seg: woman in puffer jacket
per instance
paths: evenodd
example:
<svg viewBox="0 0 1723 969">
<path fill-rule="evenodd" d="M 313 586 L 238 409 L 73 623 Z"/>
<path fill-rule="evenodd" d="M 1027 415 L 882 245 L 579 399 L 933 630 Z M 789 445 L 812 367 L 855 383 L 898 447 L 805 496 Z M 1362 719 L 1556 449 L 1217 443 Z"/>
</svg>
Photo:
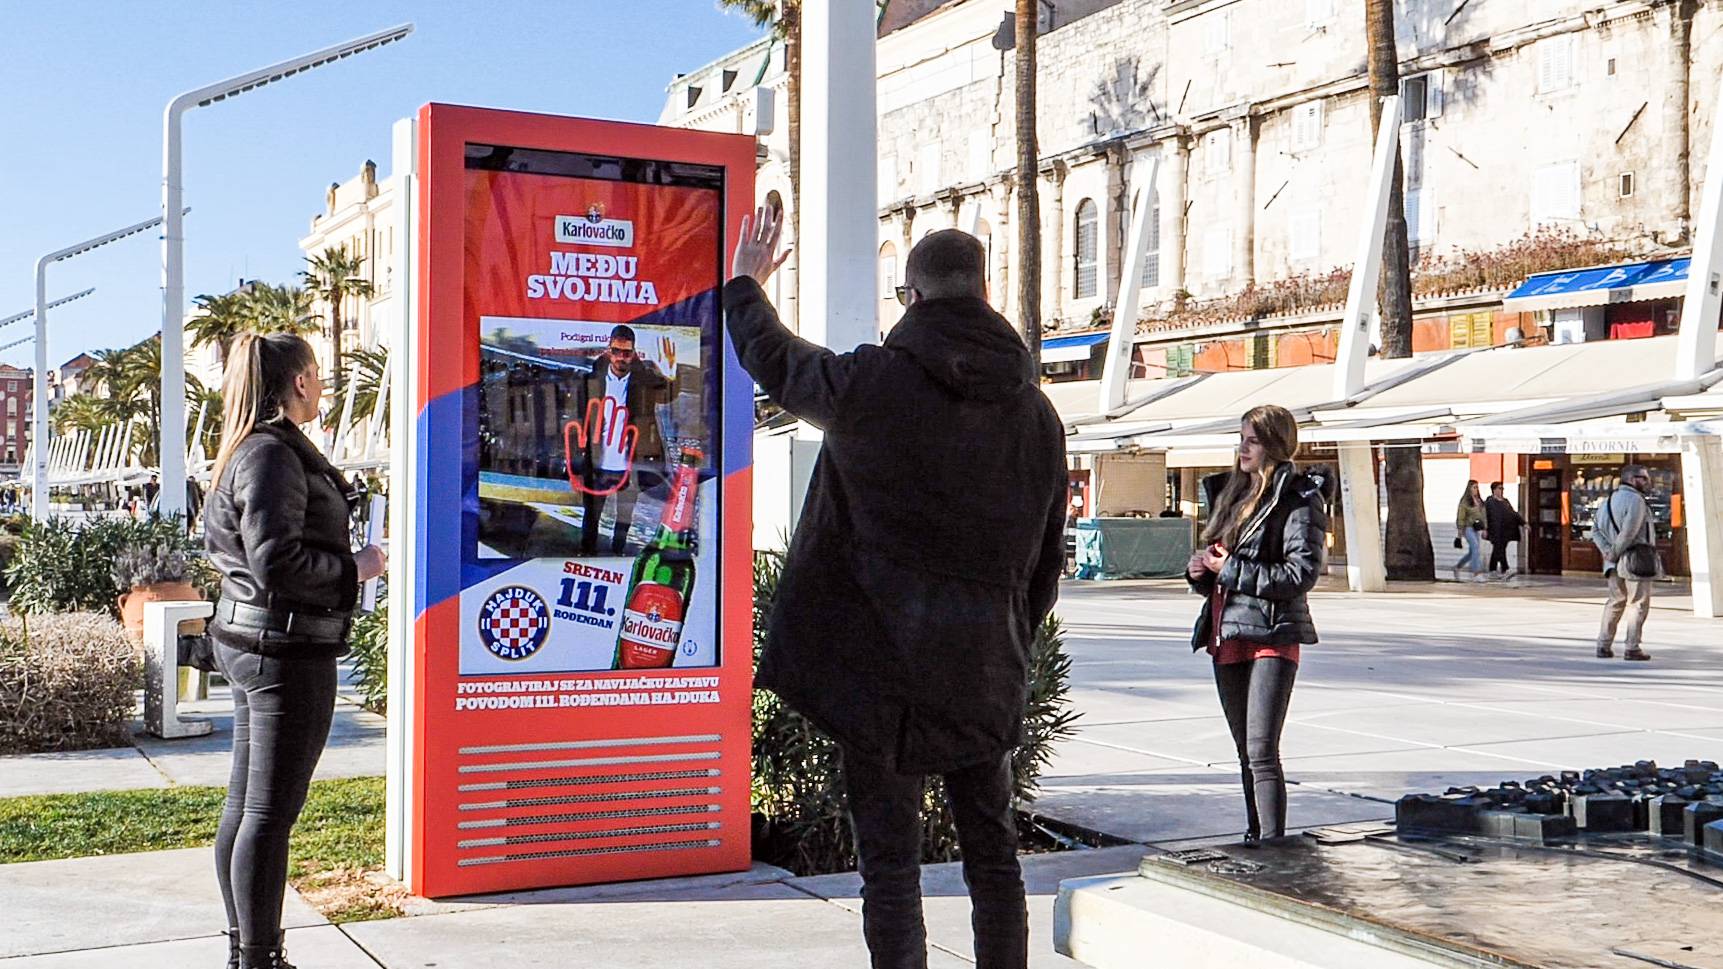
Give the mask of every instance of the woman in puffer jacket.
<svg viewBox="0 0 1723 969">
<path fill-rule="evenodd" d="M 1318 642 L 1307 599 L 1324 568 L 1333 478 L 1318 468 L 1300 472 L 1291 461 L 1298 439 L 1297 421 L 1287 409 L 1264 404 L 1243 416 L 1238 457 L 1234 470 L 1204 479 L 1211 514 L 1202 538 L 1205 545 L 1191 556 L 1186 573 L 1192 588 L 1206 597 L 1192 637 L 1193 650 L 1204 649 L 1211 655 L 1220 699 L 1240 760 L 1247 819 L 1246 843 L 1284 835 L 1286 819 L 1285 781 L 1279 754 L 1280 741 L 1303 645 Z"/>
<path fill-rule="evenodd" d="M 235 969 L 291 969 L 282 950 L 281 916 L 288 868 L 289 836 L 307 796 L 309 783 L 330 729 L 336 696 L 338 656 L 343 655 L 360 583 L 383 573 L 386 563 L 377 546 L 352 553 L 348 511 L 355 497 L 347 483 L 298 427 L 317 418 L 323 386 L 313 348 L 298 336 L 243 334 L 230 347 L 223 388 L 222 444 L 213 466 L 213 488 L 204 519 L 209 560 L 221 574 L 220 596 L 211 630 L 219 665 L 232 687 L 235 708 L 233 766 L 216 841 L 217 875 L 228 916 L 231 966 Z"/>
</svg>

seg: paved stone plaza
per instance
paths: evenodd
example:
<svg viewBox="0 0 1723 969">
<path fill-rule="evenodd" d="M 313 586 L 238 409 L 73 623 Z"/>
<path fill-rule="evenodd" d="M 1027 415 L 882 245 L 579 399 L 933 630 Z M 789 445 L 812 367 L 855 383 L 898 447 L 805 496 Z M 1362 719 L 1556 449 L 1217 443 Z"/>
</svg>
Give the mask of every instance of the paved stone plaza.
<svg viewBox="0 0 1723 969">
<path fill-rule="evenodd" d="M 1312 599 L 1324 643 L 1306 650 L 1284 740 L 1292 827 L 1388 818 L 1399 794 L 1652 758 L 1670 761 L 1723 755 L 1723 684 L 1717 676 L 1718 624 L 1693 618 L 1679 589 L 1664 586 L 1647 627 L 1648 665 L 1592 658 L 1592 638 L 1602 598 L 1598 584 L 1568 581 L 1518 586 L 1410 586 L 1362 599 L 1329 584 Z M 1196 601 L 1176 582 L 1067 583 L 1060 606 L 1073 659 L 1072 697 L 1084 714 L 1077 738 L 1060 749 L 1035 808 L 1049 817 L 1126 838 L 1136 845 L 1027 859 L 1037 969 L 1078 965 L 1051 952 L 1052 897 L 1062 878 L 1130 870 L 1144 851 L 1238 836 L 1243 824 L 1236 766 L 1204 656 L 1192 656 L 1186 638 Z M 802 879 L 761 865 L 741 875 L 410 905 L 411 918 L 330 927 L 296 897 L 289 900 L 291 954 L 307 967 L 560 966 L 569 964 L 728 967 L 866 966 L 854 874 Z M 219 963 L 221 916 L 206 850 L 0 866 L 0 969 L 40 969 L 128 964 L 149 969 Z M 219 782 L 227 727 L 219 718 L 216 738 L 111 752 L 0 759 L 0 794 Z M 924 874 L 933 967 L 968 965 L 967 907 L 957 866 L 930 866 Z M 344 704 L 341 739 L 324 758 L 326 776 L 382 772 L 381 723 Z M 85 909 L 100 898 L 99 920 L 67 920 L 65 912 Z"/>
</svg>

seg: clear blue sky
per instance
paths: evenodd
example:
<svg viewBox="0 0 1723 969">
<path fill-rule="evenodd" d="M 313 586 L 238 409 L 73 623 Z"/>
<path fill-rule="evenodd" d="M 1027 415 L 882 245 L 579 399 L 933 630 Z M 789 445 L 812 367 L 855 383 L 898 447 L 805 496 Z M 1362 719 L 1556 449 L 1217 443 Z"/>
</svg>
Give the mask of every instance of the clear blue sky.
<svg viewBox="0 0 1723 969">
<path fill-rule="evenodd" d="M 389 173 L 391 124 L 429 100 L 647 122 L 657 121 L 669 81 L 759 37 L 751 22 L 717 9 L 716 0 L 512 0 L 494 3 L 427 0 L 244 2 L 225 0 L 20 0 L 0 7 L 0 145 L 0 319 L 33 307 L 33 263 L 41 254 L 160 214 L 162 109 L 180 92 L 406 21 L 417 27 L 406 40 L 187 114 L 184 131 L 187 226 L 186 296 L 229 290 L 239 277 L 288 282 L 303 265 L 297 242 L 322 206 L 327 185 L 353 177 L 367 158 Z M 95 285 L 96 294 L 49 312 L 51 367 L 85 350 L 127 345 L 160 329 L 160 242 L 154 233 L 134 237 L 49 268 L 49 299 Z M 34 346 L 28 344 L 0 353 L 4 362 L 30 367 Z M 0 331 L 0 345 L 26 336 L 30 324 L 16 323 Z"/>
</svg>

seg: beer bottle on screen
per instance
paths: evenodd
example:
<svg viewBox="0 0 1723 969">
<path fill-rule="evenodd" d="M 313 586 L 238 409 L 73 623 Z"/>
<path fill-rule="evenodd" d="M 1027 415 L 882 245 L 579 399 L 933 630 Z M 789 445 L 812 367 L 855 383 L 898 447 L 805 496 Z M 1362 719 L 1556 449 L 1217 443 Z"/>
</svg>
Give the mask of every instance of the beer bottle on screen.
<svg viewBox="0 0 1723 969">
<path fill-rule="evenodd" d="M 612 669 L 645 669 L 670 667 L 675 659 L 695 581 L 696 501 L 701 451 L 689 447 L 683 451 L 672 480 L 671 489 L 656 536 L 638 555 L 633 567 L 613 662 Z"/>
</svg>

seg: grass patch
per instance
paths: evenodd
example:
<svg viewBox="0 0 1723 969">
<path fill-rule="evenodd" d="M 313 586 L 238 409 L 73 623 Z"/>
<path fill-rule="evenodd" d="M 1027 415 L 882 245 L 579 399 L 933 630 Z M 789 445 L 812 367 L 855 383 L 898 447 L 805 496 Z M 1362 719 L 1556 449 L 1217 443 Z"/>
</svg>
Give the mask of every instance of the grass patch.
<svg viewBox="0 0 1723 969">
<path fill-rule="evenodd" d="M 37 796 L 0 799 L 0 864 L 209 846 L 213 844 L 226 790 L 215 787 L 180 787 L 166 789 Z M 294 886 L 333 923 L 398 916 L 406 889 L 381 874 L 384 857 L 384 782 L 381 777 L 315 781 L 292 837 L 289 875 Z"/>
</svg>

